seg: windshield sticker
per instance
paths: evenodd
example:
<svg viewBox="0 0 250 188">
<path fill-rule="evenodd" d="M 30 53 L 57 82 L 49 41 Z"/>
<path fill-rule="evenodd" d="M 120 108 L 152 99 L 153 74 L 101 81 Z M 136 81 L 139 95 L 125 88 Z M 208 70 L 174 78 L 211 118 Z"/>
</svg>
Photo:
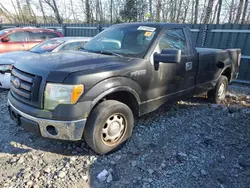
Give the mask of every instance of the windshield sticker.
<svg viewBox="0 0 250 188">
<path fill-rule="evenodd" d="M 151 37 L 152 36 L 152 32 L 147 31 L 147 32 L 144 33 L 144 36 L 147 37 Z"/>
<path fill-rule="evenodd" d="M 139 30 L 148 31 L 152 32 L 156 30 L 156 28 L 152 27 L 142 26 L 140 26 L 136 29 Z"/>
</svg>

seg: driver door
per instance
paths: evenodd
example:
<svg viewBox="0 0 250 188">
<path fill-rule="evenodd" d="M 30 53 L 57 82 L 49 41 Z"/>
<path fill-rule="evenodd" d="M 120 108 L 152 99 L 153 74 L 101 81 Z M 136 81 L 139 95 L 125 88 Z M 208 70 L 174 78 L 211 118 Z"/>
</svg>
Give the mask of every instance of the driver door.
<svg viewBox="0 0 250 188">
<path fill-rule="evenodd" d="M 26 32 L 15 32 L 10 34 L 6 37 L 9 37 L 10 39 L 10 41 L 6 42 L 1 42 L 1 44 L 3 47 L 5 52 L 20 51 L 27 50 L 27 45 L 28 33 Z"/>
<path fill-rule="evenodd" d="M 195 76 L 193 72 L 193 54 L 190 54 L 187 43 L 183 28 L 179 28 L 175 29 L 170 29 L 165 31 L 162 35 L 155 49 L 155 53 L 160 53 L 164 49 L 176 49 L 181 50 L 181 59 L 180 63 L 161 63 L 163 62 L 158 63 L 154 62 L 153 57 L 151 58 L 153 62 L 154 66 L 154 85 L 156 88 L 155 92 L 155 97 L 159 96 L 169 99 L 173 98 L 175 100 L 184 96 L 191 96 L 193 91 L 192 87 L 193 88 L 195 84 Z"/>
</svg>

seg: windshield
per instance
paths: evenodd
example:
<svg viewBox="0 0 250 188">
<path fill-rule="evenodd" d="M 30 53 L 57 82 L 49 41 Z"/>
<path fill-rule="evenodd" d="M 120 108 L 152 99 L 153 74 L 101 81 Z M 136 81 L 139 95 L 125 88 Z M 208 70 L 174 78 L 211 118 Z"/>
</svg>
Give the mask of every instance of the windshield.
<svg viewBox="0 0 250 188">
<path fill-rule="evenodd" d="M 44 53 L 51 52 L 60 45 L 64 43 L 66 41 L 64 41 L 60 39 L 56 40 L 54 39 L 52 40 L 48 40 L 40 44 L 39 44 L 31 49 L 30 51 L 36 53 Z"/>
<path fill-rule="evenodd" d="M 141 58 L 144 56 L 147 51 L 150 44 L 156 36 L 156 32 L 158 32 L 158 29 L 154 27 L 143 26 L 133 25 L 126 25 L 124 26 L 115 26 L 107 29 L 102 32 L 95 37 L 84 46 L 84 49 L 90 52 L 109 52 L 123 55 L 124 56 L 136 57 Z"/>
<path fill-rule="evenodd" d="M 7 33 L 9 32 L 4 30 L 3 30 L 1 31 L 0 32 L 0 37 L 1 37 Z"/>
</svg>

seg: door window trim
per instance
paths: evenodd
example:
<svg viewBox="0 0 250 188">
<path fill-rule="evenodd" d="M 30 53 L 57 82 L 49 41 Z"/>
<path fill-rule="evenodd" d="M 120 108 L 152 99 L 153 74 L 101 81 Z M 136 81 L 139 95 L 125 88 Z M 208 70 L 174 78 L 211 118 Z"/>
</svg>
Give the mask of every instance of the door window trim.
<svg viewBox="0 0 250 188">
<path fill-rule="evenodd" d="M 161 40 L 164 36 L 169 30 L 181 30 L 183 33 L 185 40 L 185 47 L 186 45 L 185 49 L 185 53 L 184 54 L 183 50 L 179 49 L 177 50 L 181 50 L 183 53 L 180 55 L 185 56 L 189 56 L 190 55 L 189 50 L 188 43 L 187 39 L 188 40 L 186 36 L 186 34 L 184 30 L 184 28 L 169 28 L 171 29 L 166 29 L 162 34 L 158 41 L 157 46 L 159 44 Z M 170 49 L 172 49 L 171 47 Z"/>
</svg>

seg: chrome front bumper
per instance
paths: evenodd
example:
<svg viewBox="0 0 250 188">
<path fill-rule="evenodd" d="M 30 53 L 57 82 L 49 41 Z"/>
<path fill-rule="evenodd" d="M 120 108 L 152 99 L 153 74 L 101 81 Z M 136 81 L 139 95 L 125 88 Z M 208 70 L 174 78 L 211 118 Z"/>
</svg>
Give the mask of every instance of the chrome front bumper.
<svg viewBox="0 0 250 188">
<path fill-rule="evenodd" d="M 40 131 L 40 135 L 47 138 L 76 141 L 82 139 L 82 137 L 86 121 L 86 119 L 77 120 L 73 121 L 60 121 L 48 119 L 39 118 L 32 116 L 29 115 L 19 110 L 11 104 L 9 100 L 8 99 L 8 104 L 11 117 L 17 121 L 17 122 L 21 122 L 21 126 L 25 127 L 30 126 L 34 126 L 38 125 Z M 20 119 L 22 120 L 24 121 L 20 121 Z M 27 122 L 29 123 L 24 123 Z"/>
</svg>

